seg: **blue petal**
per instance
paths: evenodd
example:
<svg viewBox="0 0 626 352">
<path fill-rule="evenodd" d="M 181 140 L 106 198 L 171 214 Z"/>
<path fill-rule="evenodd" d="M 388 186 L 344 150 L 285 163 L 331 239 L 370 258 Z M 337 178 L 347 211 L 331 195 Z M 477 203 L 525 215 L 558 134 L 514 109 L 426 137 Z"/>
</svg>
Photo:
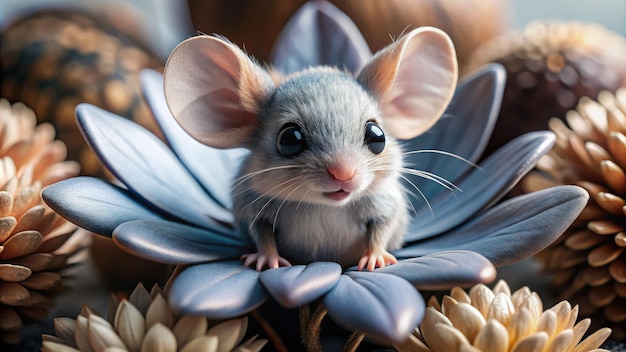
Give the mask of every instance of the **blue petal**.
<svg viewBox="0 0 626 352">
<path fill-rule="evenodd" d="M 509 264 L 526 258 L 545 248 L 559 237 L 576 218 L 585 206 L 589 197 L 585 190 L 576 186 L 560 186 L 516 197 L 501 203 L 497 206 L 484 212 L 462 226 L 447 233 L 422 241 L 414 243 L 394 253 L 399 258 L 417 257 L 440 251 L 458 249 L 474 251 L 481 254 L 497 266 Z"/>
<path fill-rule="evenodd" d="M 346 69 L 351 72 L 358 72 L 371 57 L 371 52 L 366 42 L 358 29 L 351 19 L 333 5 L 324 1 L 311 1 L 305 3 L 291 18 L 281 32 L 274 47 L 272 57 L 273 67 L 285 73 L 292 73 L 313 66 L 327 65 Z"/>
<path fill-rule="evenodd" d="M 240 261 L 228 261 L 202 264 L 191 266 L 180 273 L 174 280 L 171 287 L 169 299 L 170 304 L 175 311 L 181 314 L 202 315 L 212 319 L 227 319 L 247 313 L 255 309 L 265 301 L 268 296 L 259 281 L 259 272 L 243 266 Z"/>
<path fill-rule="evenodd" d="M 140 76 L 144 94 L 165 137 L 176 155 L 212 198 L 224 207 L 232 208 L 232 201 L 230 191 L 232 183 L 238 171 L 243 158 L 248 155 L 248 151 L 242 148 L 230 149 L 215 149 L 200 143 L 185 132 L 175 120 L 171 114 L 165 100 L 163 86 L 163 75 L 156 71 L 145 68 Z"/>
<path fill-rule="evenodd" d="M 135 123 L 88 104 L 80 104 L 76 110 L 79 125 L 89 144 L 110 171 L 133 192 L 155 206 L 181 219 L 202 227 L 214 228 L 223 227 L 213 219 L 225 222 L 232 222 L 233 218 L 230 212 L 212 200 L 171 151 L 156 137 Z"/>
<path fill-rule="evenodd" d="M 480 283 L 488 283 L 494 280 L 496 276 L 496 270 L 492 263 L 487 259 L 476 252 L 456 250 L 458 251 L 447 251 L 434 253 L 421 257 L 404 260 L 394 265 L 387 266 L 376 270 L 376 272 L 391 274 L 401 277 L 410 282 L 417 288 L 421 290 L 444 290 L 456 286 L 468 287 Z"/>
<path fill-rule="evenodd" d="M 249 244 L 235 239 L 228 233 L 219 233 L 175 222 L 160 220 L 138 220 L 124 223 L 117 227 L 113 234 L 113 239 L 118 245 L 134 255 L 153 261 L 169 264 L 191 264 L 226 259 L 237 259 L 243 254 L 248 253 L 252 250 Z"/>
<path fill-rule="evenodd" d="M 308 265 L 300 265 L 267 270 L 261 273 L 260 280 L 268 291 L 279 303 L 285 307 L 290 308 L 297 307 L 309 303 L 327 293 L 337 282 L 342 272 L 342 268 L 339 264 L 332 262 L 315 262 Z"/>
<path fill-rule="evenodd" d="M 346 329 L 359 331 L 394 341 L 404 341 L 423 317 L 425 307 L 423 299 L 417 290 L 407 281 L 393 275 L 374 272 L 349 272 L 341 276 L 335 287 L 324 297 L 323 301 L 332 319 Z"/>
<path fill-rule="evenodd" d="M 481 156 L 489 139 L 498 116 L 506 79 L 505 69 L 500 64 L 492 64 L 464 79 L 457 88 L 453 100 L 440 120 L 430 129 L 419 137 L 403 142 L 403 150 L 409 153 L 405 157 L 405 163 L 408 167 L 426 171 L 455 182 L 471 168 L 473 163 L 477 162 Z M 432 199 L 446 189 L 432 181 L 414 175 L 404 174 L 415 186 L 419 188 L 427 199 Z M 425 150 L 444 151 L 465 159 L 471 163 L 449 156 L 430 152 L 410 153 Z M 417 199 L 415 203 L 421 204 L 422 199 Z"/>
<path fill-rule="evenodd" d="M 81 227 L 98 234 L 110 237 L 117 226 L 122 223 L 129 221 L 143 219 L 162 219 L 163 217 L 144 205 L 126 190 L 99 179 L 88 177 L 76 177 L 61 181 L 47 187 L 43 191 L 42 196 L 47 205 L 64 218 Z"/>
<path fill-rule="evenodd" d="M 529 171 L 533 168 L 538 159 L 550 150 L 555 140 L 554 134 L 550 132 L 531 132 L 516 138 L 495 152 L 461 181 L 457 185 L 463 192 L 449 191 L 441 194 L 431 202 L 432 212 L 425 206 L 418 208 L 417 215 L 409 227 L 408 232 L 405 236 L 405 242 L 415 241 L 442 233 L 460 224 L 473 215 L 498 201 Z"/>
</svg>

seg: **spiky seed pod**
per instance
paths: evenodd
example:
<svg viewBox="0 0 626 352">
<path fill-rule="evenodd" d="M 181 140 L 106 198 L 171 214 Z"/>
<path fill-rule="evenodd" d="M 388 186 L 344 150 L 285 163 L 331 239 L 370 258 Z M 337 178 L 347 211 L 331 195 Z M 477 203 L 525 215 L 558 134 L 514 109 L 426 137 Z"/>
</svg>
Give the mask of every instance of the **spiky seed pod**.
<svg viewBox="0 0 626 352">
<path fill-rule="evenodd" d="M 593 317 L 594 322 L 612 327 L 616 338 L 626 339 L 626 144 L 626 87 L 614 93 L 602 92 L 597 101 L 587 98 L 581 99 L 576 109 L 566 113 L 567 125 L 558 119 L 550 120 L 550 128 L 558 135 L 554 149 L 538 163 L 539 172 L 532 173 L 523 182 L 523 189 L 529 192 L 555 184 L 577 184 L 585 188 L 590 194 L 590 201 L 579 217 L 559 239 L 539 255 L 547 272 L 554 275 L 554 285 L 561 298 L 568 299 L 581 306 L 581 315 Z"/>
<path fill-rule="evenodd" d="M 597 24 L 574 22 L 543 22 L 532 22 L 522 30 L 509 33 L 486 42 L 473 53 L 465 73 L 469 72 L 485 64 L 496 62 L 502 64 L 506 69 L 507 79 L 498 120 L 486 151 L 490 153 L 512 139 L 526 132 L 547 129 L 549 119 L 553 117 L 563 117 L 568 110 L 573 109 L 581 97 L 587 96 L 595 99 L 601 90 L 614 91 L 626 84 L 626 67 L 623 63 L 626 52 L 626 39 L 619 35 Z"/>
<path fill-rule="evenodd" d="M 141 97 L 138 73 L 143 68 L 162 69 L 163 63 L 139 38 L 139 30 L 127 24 L 138 21 L 127 8 L 122 7 L 115 10 L 101 11 L 97 15 L 77 10 L 45 10 L 14 19 L 0 34 L 0 95 L 12 102 L 23 102 L 34 110 L 40 122 L 51 122 L 56 129 L 58 138 L 68 144 L 68 159 L 81 161 L 82 174 L 100 176 L 104 174 L 104 169 L 93 153 L 87 146 L 75 122 L 74 109 L 78 103 L 90 103 L 122 116 L 131 118 L 154 132 L 157 130 L 149 110 Z"/>
<path fill-rule="evenodd" d="M 225 351 L 252 352 L 260 351 L 268 341 L 252 337 L 242 343 L 247 327 L 247 318 L 234 319 L 225 321 L 210 327 L 208 320 L 204 317 L 186 315 L 178 316 L 171 311 L 165 296 L 159 287 L 155 285 L 149 293 L 142 284 L 138 284 L 128 299 L 118 299 L 115 295 L 111 295 L 106 316 L 101 315 L 91 308 L 84 306 L 77 318 L 55 318 L 56 336 L 43 335 L 42 352 L 98 351 L 164 351 L 198 352 Z"/>
<path fill-rule="evenodd" d="M 576 323 L 579 307 L 572 307 L 568 301 L 562 301 L 550 309 L 544 310 L 541 298 L 527 287 L 523 287 L 512 293 L 507 283 L 501 279 L 492 290 L 481 283 L 473 287 L 467 293 L 459 287 L 452 288 L 450 295 L 444 296 L 440 304 L 433 296 L 429 301 L 429 306 L 420 325 L 405 343 L 394 346 L 401 352 L 440 352 L 457 351 L 478 352 L 495 351 L 499 352 L 514 351 L 559 351 L 563 352 L 606 351 L 598 348 L 607 338 L 612 331 L 608 328 L 601 329 L 582 340 L 590 324 L 589 318 Z"/>
<path fill-rule="evenodd" d="M 42 319 L 46 316 L 48 308 L 53 305 L 52 296 L 61 290 L 63 277 L 61 270 L 67 266 L 75 252 L 85 246 L 84 235 L 75 232 L 76 227 L 54 213 L 43 203 L 40 194 L 42 188 L 56 181 L 74 176 L 79 172 L 77 162 L 65 161 L 66 147 L 62 142 L 54 140 L 54 129 L 48 124 L 36 125 L 36 118 L 32 111 L 21 104 L 10 105 L 6 100 L 0 99 L 0 342 L 19 343 L 19 332 L 25 322 Z"/>
</svg>

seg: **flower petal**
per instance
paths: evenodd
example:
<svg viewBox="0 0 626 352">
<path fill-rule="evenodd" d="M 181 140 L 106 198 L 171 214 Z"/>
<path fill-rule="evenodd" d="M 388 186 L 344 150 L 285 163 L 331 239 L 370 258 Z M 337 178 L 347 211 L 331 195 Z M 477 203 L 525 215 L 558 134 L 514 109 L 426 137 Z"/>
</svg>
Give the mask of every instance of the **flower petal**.
<svg viewBox="0 0 626 352">
<path fill-rule="evenodd" d="M 308 265 L 300 265 L 288 267 L 284 267 L 263 271 L 260 276 L 260 280 L 272 296 L 284 307 L 291 308 L 306 304 L 320 297 L 332 289 L 339 279 L 342 272 L 342 268 L 339 264 L 332 262 L 315 262 Z"/>
<path fill-rule="evenodd" d="M 425 306 L 422 296 L 407 281 L 396 276 L 374 272 L 348 272 L 341 276 L 335 287 L 324 297 L 323 301 L 332 319 L 346 329 L 358 331 L 399 342 L 405 340 L 422 318 L 425 310 Z"/>
<path fill-rule="evenodd" d="M 558 186 L 516 197 L 508 200 L 491 209 L 480 214 L 469 222 L 445 234 L 426 240 L 414 243 L 393 253 L 398 257 L 403 258 L 421 256 L 440 251 L 458 249 L 474 251 L 481 254 L 497 266 L 509 264 L 526 258 L 545 248 L 560 236 L 579 214 L 587 203 L 589 196 L 582 188 L 575 186 Z"/>
<path fill-rule="evenodd" d="M 177 312 L 182 314 L 203 315 L 211 319 L 228 319 L 252 311 L 263 303 L 268 298 L 267 293 L 259 282 L 259 272 L 244 266 L 240 261 L 228 261 L 202 264 L 191 266 L 180 273 L 173 282 L 170 293 L 170 303 Z"/>
<path fill-rule="evenodd" d="M 405 165 L 429 172 L 448 180 L 455 182 L 473 166 L 466 161 L 443 154 L 420 151 L 428 150 L 441 151 L 453 154 L 474 163 L 480 158 L 490 137 L 498 115 L 506 78 L 506 72 L 500 64 L 492 64 L 460 81 L 452 101 L 443 116 L 431 129 L 416 138 L 403 142 L 403 150 L 409 152 L 405 157 Z M 407 178 L 422 191 L 427 199 L 431 199 L 447 189 L 432 181 L 413 175 L 405 174 Z M 422 199 L 415 199 L 414 206 L 422 205 Z M 415 150 L 419 153 L 410 153 Z"/>
<path fill-rule="evenodd" d="M 417 215 L 411 224 L 405 238 L 406 242 L 420 240 L 446 231 L 460 224 L 473 215 L 493 204 L 500 199 L 529 171 L 533 168 L 538 159 L 550 150 L 555 140 L 555 136 L 550 132 L 531 132 L 516 138 L 495 152 L 456 185 L 463 191 L 445 192 L 441 194 L 431 202 L 432 213 L 427 207 L 417 208 Z"/>
<path fill-rule="evenodd" d="M 237 238 L 233 238 L 231 234 L 218 232 L 169 221 L 161 220 L 139 220 L 124 223 L 117 227 L 113 234 L 114 241 L 125 250 L 137 256 L 154 261 L 169 264 L 189 264 L 226 259 L 233 259 L 251 251 L 249 245 Z"/>
<path fill-rule="evenodd" d="M 141 219 L 162 219 L 163 217 L 134 197 L 129 191 L 96 178 L 88 177 L 76 177 L 61 181 L 47 187 L 43 191 L 42 196 L 47 205 L 64 218 L 79 226 L 95 233 L 110 237 L 117 226 L 122 223 L 129 221 Z"/>
<path fill-rule="evenodd" d="M 181 219 L 203 227 L 212 227 L 219 226 L 215 219 L 224 222 L 233 222 L 231 213 L 211 199 L 170 150 L 155 136 L 133 122 L 88 104 L 80 104 L 76 109 L 78 123 L 89 144 L 101 160 L 114 175 L 134 193 L 151 204 Z"/>
<path fill-rule="evenodd" d="M 492 263 L 480 254 L 470 251 L 457 250 L 455 251 L 447 251 L 434 253 L 421 257 L 404 260 L 394 265 L 387 266 L 376 270 L 376 272 L 391 274 L 401 277 L 413 284 L 417 288 L 423 290 L 442 290 L 457 286 L 467 287 L 480 283 L 488 283 L 495 279 L 496 271 Z"/>
<path fill-rule="evenodd" d="M 365 40 L 356 26 L 351 19 L 333 5 L 323 1 L 312 1 L 304 4 L 291 18 L 283 28 L 277 40 L 273 49 L 272 59 L 273 67 L 285 73 L 292 73 L 313 66 L 328 65 L 346 69 L 352 72 L 358 72 L 371 56 L 371 52 Z"/>
<path fill-rule="evenodd" d="M 231 185 L 239 169 L 239 166 L 243 159 L 249 152 L 243 148 L 229 149 L 219 149 L 213 148 L 199 142 L 184 131 L 174 119 L 166 103 L 163 88 L 163 74 L 150 69 L 141 70 L 140 76 L 144 95 L 167 141 L 176 155 L 212 198 L 226 208 L 232 208 Z M 209 161 L 211 166 L 207 165 Z"/>
</svg>

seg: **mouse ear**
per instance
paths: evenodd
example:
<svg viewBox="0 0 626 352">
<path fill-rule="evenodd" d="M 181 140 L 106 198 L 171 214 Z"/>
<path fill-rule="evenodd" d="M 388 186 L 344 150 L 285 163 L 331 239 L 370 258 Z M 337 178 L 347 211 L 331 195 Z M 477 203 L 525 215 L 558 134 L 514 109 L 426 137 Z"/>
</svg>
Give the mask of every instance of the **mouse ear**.
<svg viewBox="0 0 626 352">
<path fill-rule="evenodd" d="M 399 139 L 408 139 L 413 138 L 424 132 L 438 121 L 452 98 L 457 83 L 458 69 L 454 47 L 449 37 L 441 30 L 431 27 L 421 27 L 406 34 L 397 41 L 378 52 L 359 73 L 358 79 L 378 100 L 383 116 L 383 125 L 390 134 Z"/>
<path fill-rule="evenodd" d="M 251 59 L 235 45 L 218 37 L 203 35 L 185 40 L 174 49 L 167 61 L 164 72 L 164 83 L 165 97 L 171 113 L 184 130 L 200 142 L 216 148 L 228 148 L 244 146 L 258 125 L 258 108 L 270 95 L 274 89 L 274 85 L 268 73 Z"/>
</svg>

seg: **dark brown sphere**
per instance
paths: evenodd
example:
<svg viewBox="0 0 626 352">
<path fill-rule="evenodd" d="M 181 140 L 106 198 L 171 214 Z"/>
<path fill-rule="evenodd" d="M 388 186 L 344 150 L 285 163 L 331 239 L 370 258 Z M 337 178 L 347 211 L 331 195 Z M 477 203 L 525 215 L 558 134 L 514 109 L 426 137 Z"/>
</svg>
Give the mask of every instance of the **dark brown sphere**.
<svg viewBox="0 0 626 352">
<path fill-rule="evenodd" d="M 141 96 L 138 73 L 143 67 L 161 70 L 163 63 L 139 38 L 139 32 L 127 24 L 132 20 L 127 13 L 121 10 L 94 14 L 70 10 L 48 10 L 31 14 L 14 20 L 0 35 L 0 95 L 12 102 L 22 102 L 34 110 L 40 122 L 50 122 L 55 126 L 58 138 L 68 145 L 68 159 L 81 161 L 82 173 L 88 175 L 102 175 L 103 168 L 86 144 L 75 122 L 74 109 L 78 103 L 90 103 L 114 113 L 134 120 L 145 126 L 154 126 L 150 112 Z"/>
<path fill-rule="evenodd" d="M 504 32 L 507 25 L 507 2 L 500 0 L 468 0 L 464 1 L 444 0 L 330 0 L 351 18 L 363 34 L 371 49 L 376 51 L 387 45 L 406 30 L 427 25 L 440 28 L 449 34 L 456 47 L 460 64 L 463 65 L 472 51 L 483 42 Z M 244 46 L 248 52 L 264 62 L 269 59 L 271 49 L 280 31 L 291 16 L 306 0 L 287 1 L 277 0 L 258 1 L 254 0 L 187 0 L 193 24 L 200 31 L 206 33 L 218 33 L 225 36 L 235 43 Z"/>
<path fill-rule="evenodd" d="M 614 92 L 626 83 L 626 66 L 623 61 L 626 56 L 626 39 L 619 35 L 606 29 L 600 25 L 575 22 L 533 22 L 519 32 L 513 32 L 491 40 L 482 46 L 473 54 L 465 71 L 467 72 L 489 63 L 495 62 L 503 64 L 506 69 L 507 81 L 499 117 L 487 149 L 487 155 L 510 140 L 526 132 L 548 129 L 548 120 L 553 117 L 564 118 L 567 111 L 575 108 L 580 98 L 585 96 L 595 99 L 602 90 Z"/>
</svg>

